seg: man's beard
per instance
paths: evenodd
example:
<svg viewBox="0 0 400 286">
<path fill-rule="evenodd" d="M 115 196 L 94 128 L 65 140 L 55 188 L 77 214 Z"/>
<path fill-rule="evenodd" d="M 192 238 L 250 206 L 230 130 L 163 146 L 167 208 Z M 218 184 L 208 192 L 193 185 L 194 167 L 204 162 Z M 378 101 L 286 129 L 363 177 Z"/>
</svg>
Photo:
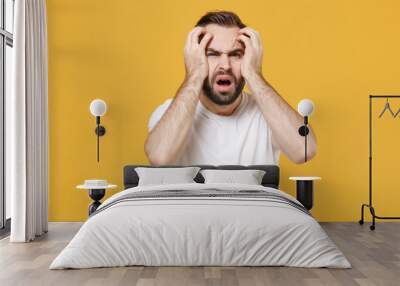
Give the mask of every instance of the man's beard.
<svg viewBox="0 0 400 286">
<path fill-rule="evenodd" d="M 206 96 L 213 102 L 216 104 L 221 105 L 228 105 L 232 103 L 238 98 L 242 91 L 245 85 L 245 81 L 243 77 L 241 76 L 238 82 L 236 78 L 232 73 L 223 73 L 226 74 L 230 74 L 234 81 L 235 88 L 233 92 L 225 93 L 220 93 L 214 90 L 213 88 L 217 75 L 219 75 L 222 73 L 218 73 L 214 75 L 210 84 L 209 77 L 206 78 L 203 84 L 203 91 Z"/>
</svg>

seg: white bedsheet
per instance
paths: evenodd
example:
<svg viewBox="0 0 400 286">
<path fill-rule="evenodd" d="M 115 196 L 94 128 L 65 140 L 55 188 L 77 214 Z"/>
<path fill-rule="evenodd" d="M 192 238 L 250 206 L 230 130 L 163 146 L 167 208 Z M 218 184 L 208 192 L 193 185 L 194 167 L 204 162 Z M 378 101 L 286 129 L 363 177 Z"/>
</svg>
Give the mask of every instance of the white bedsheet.
<svg viewBox="0 0 400 286">
<path fill-rule="evenodd" d="M 156 266 L 212 266 L 281 266 L 351 268 L 350 264 L 341 252 L 330 239 L 314 218 L 289 205 L 259 199 L 205 198 L 165 199 L 146 200 L 121 202 L 103 210 L 86 221 L 72 240 L 50 265 L 50 269 L 103 267 L 135 265 Z M 202 190 L 206 188 L 217 188 L 223 190 L 264 190 L 281 194 L 295 201 L 294 198 L 276 189 L 253 185 L 213 184 L 193 184 L 168 185 L 135 187 L 116 194 L 104 202 L 100 208 L 113 199 L 131 192 L 151 190 Z"/>
</svg>

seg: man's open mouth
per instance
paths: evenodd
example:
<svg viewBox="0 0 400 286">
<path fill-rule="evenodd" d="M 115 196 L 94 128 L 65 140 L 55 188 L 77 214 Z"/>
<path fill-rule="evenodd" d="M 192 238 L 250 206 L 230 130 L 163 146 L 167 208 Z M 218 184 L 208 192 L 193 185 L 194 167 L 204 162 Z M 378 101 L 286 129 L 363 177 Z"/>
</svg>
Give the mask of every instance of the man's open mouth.
<svg viewBox="0 0 400 286">
<path fill-rule="evenodd" d="M 231 75 L 225 74 L 221 74 L 216 76 L 216 82 L 217 86 L 222 87 L 222 88 L 225 87 L 225 88 L 231 86 L 232 83 L 233 85 L 233 79 Z"/>
<path fill-rule="evenodd" d="M 232 83 L 231 82 L 229 79 L 225 80 L 221 79 L 217 81 L 217 84 L 221 86 L 228 86 Z"/>
<path fill-rule="evenodd" d="M 234 87 L 234 79 L 231 75 L 225 74 L 220 74 L 216 76 L 215 81 L 215 90 L 222 94 L 228 93 L 232 92 L 232 90 Z"/>
</svg>

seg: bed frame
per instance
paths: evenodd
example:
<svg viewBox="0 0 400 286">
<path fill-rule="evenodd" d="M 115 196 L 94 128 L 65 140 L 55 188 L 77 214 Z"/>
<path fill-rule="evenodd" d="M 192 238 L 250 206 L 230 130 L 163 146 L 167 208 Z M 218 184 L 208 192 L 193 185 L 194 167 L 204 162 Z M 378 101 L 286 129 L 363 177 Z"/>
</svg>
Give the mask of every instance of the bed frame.
<svg viewBox="0 0 400 286">
<path fill-rule="evenodd" d="M 267 171 L 262 180 L 262 185 L 268 187 L 279 189 L 279 166 L 275 165 L 250 165 L 246 166 L 242 165 L 221 165 L 217 166 L 211 165 L 189 165 L 199 167 L 202 169 L 210 169 L 233 170 L 239 170 L 254 169 Z M 136 167 L 154 167 L 156 166 L 142 165 L 128 165 L 124 167 L 124 172 L 123 176 L 124 180 L 124 189 L 135 187 L 138 185 L 139 178 L 135 170 Z M 204 178 L 199 172 L 194 180 L 198 183 L 204 183 Z M 174 167 L 185 167 L 187 166 L 167 165 L 159 166 L 157 168 Z"/>
</svg>

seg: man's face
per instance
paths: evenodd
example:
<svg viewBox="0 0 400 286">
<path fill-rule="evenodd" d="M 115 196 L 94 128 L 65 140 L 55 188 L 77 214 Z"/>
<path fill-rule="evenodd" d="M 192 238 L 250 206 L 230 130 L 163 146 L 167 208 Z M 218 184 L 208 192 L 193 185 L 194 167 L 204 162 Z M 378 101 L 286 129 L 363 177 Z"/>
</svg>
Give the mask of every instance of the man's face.
<svg viewBox="0 0 400 286">
<path fill-rule="evenodd" d="M 241 74 L 240 67 L 243 55 L 244 55 L 244 45 L 237 40 L 238 33 L 240 29 L 237 27 L 225 27 L 213 24 L 205 26 L 206 31 L 212 34 L 213 36 L 212 40 L 206 48 L 206 54 L 209 66 L 209 75 L 205 80 L 203 86 L 203 91 L 208 98 L 215 103 L 221 105 L 227 105 L 233 103 L 241 93 L 245 85 L 245 81 Z"/>
</svg>

